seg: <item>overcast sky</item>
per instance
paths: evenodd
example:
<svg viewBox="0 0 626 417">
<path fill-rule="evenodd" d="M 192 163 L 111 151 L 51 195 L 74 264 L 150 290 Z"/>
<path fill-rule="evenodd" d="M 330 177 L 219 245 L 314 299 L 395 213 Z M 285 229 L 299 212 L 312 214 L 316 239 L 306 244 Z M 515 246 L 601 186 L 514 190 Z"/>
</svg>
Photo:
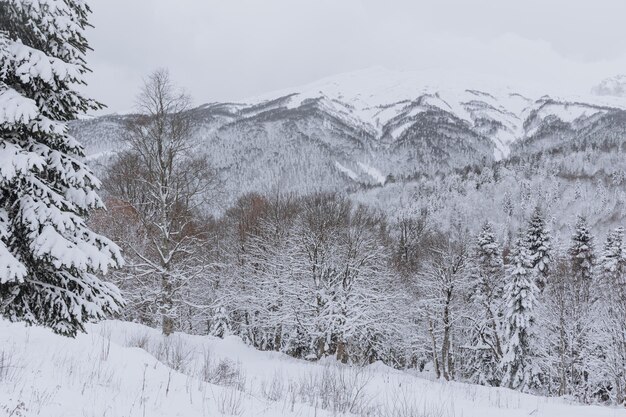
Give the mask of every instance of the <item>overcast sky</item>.
<svg viewBox="0 0 626 417">
<path fill-rule="evenodd" d="M 108 112 L 130 110 L 143 76 L 158 67 L 169 67 L 175 80 L 190 92 L 196 104 L 215 101 L 233 101 L 310 82 L 329 75 L 376 66 L 405 70 L 440 68 L 493 74 L 542 86 L 557 86 L 585 92 L 604 77 L 626 73 L 626 0 L 288 0 L 93 0 L 91 21 L 95 28 L 88 31 L 88 38 L 95 51 L 88 56 L 88 64 L 94 72 L 89 77 L 88 93 L 109 106 Z"/>
</svg>

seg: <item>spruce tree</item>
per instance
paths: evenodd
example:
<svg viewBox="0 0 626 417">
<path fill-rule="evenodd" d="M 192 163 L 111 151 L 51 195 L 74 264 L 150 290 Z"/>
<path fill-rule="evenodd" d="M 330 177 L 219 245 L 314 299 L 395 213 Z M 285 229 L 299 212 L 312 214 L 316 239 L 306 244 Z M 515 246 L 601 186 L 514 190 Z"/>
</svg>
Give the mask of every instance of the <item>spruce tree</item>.
<svg viewBox="0 0 626 417">
<path fill-rule="evenodd" d="M 592 339 L 593 345 L 593 367 L 593 388 L 611 386 L 609 394 L 614 403 L 621 404 L 626 404 L 626 302 L 626 246 L 624 242 L 624 229 L 620 227 L 608 234 L 599 262 L 599 272 L 600 284 L 593 287 L 599 289 L 593 309 L 594 319 L 598 324 L 592 329 L 595 333 Z"/>
<path fill-rule="evenodd" d="M 210 332 L 213 335 L 219 337 L 224 337 L 230 334 L 230 318 L 226 310 L 223 306 L 219 306 L 215 311 L 213 319 L 213 327 Z"/>
<path fill-rule="evenodd" d="M 602 392 L 602 387 L 611 387 L 610 391 L 604 391 L 615 404 L 626 404 L 626 290 L 626 247 L 624 243 L 624 229 L 620 227 L 609 233 L 599 260 L 598 271 L 599 282 L 595 286 L 591 315 L 592 319 L 595 324 L 591 329 L 591 335 L 589 339 L 591 343 L 590 356 L 591 365 L 589 383 L 592 392 Z"/>
<path fill-rule="evenodd" d="M 536 272 L 535 282 L 541 292 L 545 287 L 551 261 L 550 253 L 551 249 L 550 237 L 540 207 L 536 207 L 529 222 L 526 237 L 526 244 L 529 250 L 531 259 L 532 266 Z"/>
<path fill-rule="evenodd" d="M 99 104 L 77 92 L 77 86 L 84 83 L 84 74 L 88 71 L 84 57 L 89 47 L 83 33 L 90 10 L 82 1 L 61 0 L 33 1 L 10 0 L 0 2 L 0 126 L 0 314 L 10 319 L 45 325 L 62 334 L 73 335 L 90 319 L 98 319 L 117 309 L 122 300 L 115 287 L 99 280 L 96 275 L 120 264 L 122 260 L 118 247 L 107 239 L 93 232 L 86 226 L 85 218 L 89 211 L 103 206 L 96 192 L 99 182 L 82 160 L 84 148 L 68 134 L 67 123 L 88 110 L 101 108 Z"/>
<path fill-rule="evenodd" d="M 503 380 L 502 385 L 513 389 L 524 390 L 538 383 L 538 368 L 534 359 L 533 336 L 535 321 L 536 298 L 539 291 L 532 276 L 532 261 L 528 250 L 525 245 L 524 240 L 520 237 L 516 242 L 510 255 L 510 264 L 507 271 L 507 281 L 504 292 L 505 302 L 505 310 L 504 333 L 505 339 L 502 363 Z"/>
<path fill-rule="evenodd" d="M 473 307 L 476 315 L 470 334 L 471 346 L 467 360 L 470 380 L 483 385 L 499 385 L 501 377 L 499 367 L 502 356 L 502 305 L 501 301 L 504 287 L 504 275 L 501 248 L 496 240 L 492 225 L 486 221 L 477 238 L 472 260 L 471 277 Z"/>
<path fill-rule="evenodd" d="M 573 325 L 573 337 L 570 348 L 572 365 L 570 370 L 572 390 L 577 397 L 587 401 L 589 393 L 589 359 L 591 346 L 589 338 L 592 325 L 590 315 L 592 309 L 591 290 L 593 285 L 595 257 L 594 248 L 594 241 L 584 216 L 578 216 L 569 252 L 570 260 L 570 276 L 572 293 L 570 297 L 572 305 L 569 320 Z"/>
<path fill-rule="evenodd" d="M 576 301 L 588 301 L 589 291 L 593 277 L 593 268 L 595 260 L 593 236 L 591 235 L 585 216 L 578 216 L 575 227 L 575 231 L 572 237 L 572 242 L 569 251 L 572 276 L 579 291 L 579 296 L 581 298 Z"/>
<path fill-rule="evenodd" d="M 608 235 L 600 260 L 600 274 L 603 279 L 603 284 L 610 289 L 616 290 L 621 292 L 625 290 L 626 280 L 626 247 L 624 244 L 624 228 L 618 227 Z"/>
</svg>

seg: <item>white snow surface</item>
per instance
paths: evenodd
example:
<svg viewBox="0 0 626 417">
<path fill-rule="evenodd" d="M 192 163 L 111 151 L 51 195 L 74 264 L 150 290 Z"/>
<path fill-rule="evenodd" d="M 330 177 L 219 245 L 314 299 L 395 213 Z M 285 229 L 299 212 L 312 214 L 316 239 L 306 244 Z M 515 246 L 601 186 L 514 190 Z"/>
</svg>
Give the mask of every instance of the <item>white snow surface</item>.
<svg viewBox="0 0 626 417">
<path fill-rule="evenodd" d="M 13 89 L 0 90 L 0 124 L 9 123 L 7 124 L 23 123 L 27 123 L 36 118 L 38 111 L 36 103 L 33 100 L 26 98 Z"/>
<path fill-rule="evenodd" d="M 377 169 L 369 165 L 362 162 L 358 162 L 359 167 L 368 175 L 377 182 L 381 184 L 384 184 L 386 180 L 386 177 Z"/>
<path fill-rule="evenodd" d="M 598 95 L 607 96 L 626 97 L 626 74 L 621 74 L 616 76 L 605 79 L 598 85 L 592 88 L 592 93 Z"/>
<path fill-rule="evenodd" d="M 345 174 L 350 178 L 355 181 L 358 180 L 358 176 L 355 172 L 339 163 L 338 161 L 335 161 L 335 165 L 338 170 Z"/>
<path fill-rule="evenodd" d="M 406 71 L 392 70 L 379 66 L 357 71 L 345 73 L 323 78 L 307 85 L 270 92 L 244 101 L 250 103 L 261 102 L 274 98 L 296 93 L 298 99 L 313 98 L 324 95 L 330 98 L 349 103 L 362 111 L 375 106 L 380 106 L 413 99 L 421 95 L 443 90 L 456 91 L 463 91 L 467 89 L 483 89 L 492 93 L 495 88 L 504 92 L 510 91 L 520 92 L 517 88 L 513 89 L 506 80 L 481 79 L 480 75 L 436 70 Z"/>
<path fill-rule="evenodd" d="M 582 96 L 555 91 L 543 91 L 508 80 L 491 76 L 432 69 L 417 71 L 404 71 L 390 70 L 380 66 L 368 69 L 331 76 L 306 85 L 272 92 L 242 101 L 255 106 L 282 97 L 287 97 L 286 108 L 296 108 L 311 99 L 321 99 L 322 105 L 336 112 L 338 116 L 354 124 L 359 125 L 380 135 L 385 124 L 402 114 L 406 107 L 420 97 L 425 96 L 425 101 L 404 116 L 410 117 L 422 111 L 424 106 L 435 107 L 450 112 L 471 126 L 479 119 L 487 118 L 501 123 L 502 127 L 490 135 L 495 145 L 494 155 L 497 160 L 508 157 L 511 143 L 528 135 L 524 130 L 524 122 L 531 111 L 542 105 L 542 98 L 549 98 L 559 103 L 572 103 L 571 108 L 563 110 L 562 106 L 547 106 L 542 109 L 543 113 L 555 110 L 551 114 L 568 123 L 580 116 L 589 116 L 593 106 L 626 109 L 626 100 L 622 98 L 590 94 Z M 406 122 L 393 129 L 391 136 L 397 139 L 412 123 Z M 485 108 L 471 110 L 472 103 L 480 102 Z M 585 103 L 586 106 L 576 106 L 575 103 Z M 586 107 L 584 111 L 578 107 Z"/>
<path fill-rule="evenodd" d="M 294 359 L 279 353 L 257 351 L 233 337 L 218 338 L 177 334 L 164 338 L 159 331 L 133 323 L 110 321 L 88 326 L 88 332 L 73 339 L 55 335 L 48 329 L 0 320 L 0 415 L 56 417 L 91 416 L 186 416 L 293 416 L 370 415 L 399 416 L 422 415 L 477 417 L 520 417 L 524 416 L 613 417 L 626 416 L 626 410 L 599 406 L 583 406 L 563 399 L 538 397 L 505 389 L 431 380 L 425 376 L 394 370 L 380 363 L 361 368 L 342 365 L 330 360 L 311 362 Z M 348 388 L 345 402 L 337 396 L 329 404 L 337 406 L 348 402 L 345 412 L 334 412 L 316 393 L 320 380 L 337 381 L 341 379 Z M 215 377 L 220 367 L 237 371 L 234 378 Z"/>
<path fill-rule="evenodd" d="M 600 97 L 591 93 L 586 95 L 568 94 L 560 90 L 550 91 L 541 90 L 534 86 L 520 84 L 518 81 L 476 73 L 431 69 L 412 71 L 391 70 L 380 66 L 329 76 L 309 84 L 270 92 L 243 100 L 245 103 L 256 104 L 288 95 L 295 95 L 290 99 L 297 103 L 307 99 L 323 96 L 350 104 L 365 116 L 370 116 L 368 109 L 414 99 L 422 95 L 444 92 L 456 95 L 463 95 L 473 92 L 486 93 L 499 100 L 504 99 L 508 108 L 519 114 L 526 106 L 523 97 L 535 100 L 547 95 L 553 98 L 559 98 L 596 105 L 617 106 L 622 107 L 626 106 L 626 102 L 615 97 Z"/>
</svg>

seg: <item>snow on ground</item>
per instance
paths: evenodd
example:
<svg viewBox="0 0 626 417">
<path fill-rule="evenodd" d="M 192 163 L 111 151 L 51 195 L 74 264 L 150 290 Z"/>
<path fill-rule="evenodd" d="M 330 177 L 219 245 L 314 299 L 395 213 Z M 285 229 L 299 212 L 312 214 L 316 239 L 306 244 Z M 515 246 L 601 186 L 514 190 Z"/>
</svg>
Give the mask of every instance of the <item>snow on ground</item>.
<svg viewBox="0 0 626 417">
<path fill-rule="evenodd" d="M 411 127 L 414 123 L 412 120 L 410 120 L 399 125 L 392 130 L 390 134 L 393 139 L 398 139 L 407 129 Z"/>
<path fill-rule="evenodd" d="M 427 107 L 440 108 L 473 125 L 478 116 L 502 123 L 503 128 L 490 135 L 495 145 L 494 156 L 497 161 L 509 156 L 511 143 L 535 132 L 525 132 L 524 123 L 530 112 L 540 107 L 540 118 L 553 115 L 569 123 L 579 117 L 587 117 L 603 108 L 613 108 L 626 109 L 626 102 L 623 97 L 571 94 L 556 99 L 556 91 L 545 91 L 518 82 L 491 75 L 433 69 L 426 69 L 418 71 L 399 71 L 378 67 L 368 69 L 330 76 L 309 84 L 272 92 L 245 101 L 257 104 L 271 101 L 279 97 L 290 97 L 286 108 L 297 108 L 307 99 L 323 98 L 329 110 L 348 122 L 381 136 L 385 125 L 404 111 L 406 105 L 420 97 L 424 98 L 422 104 L 415 108 L 415 113 L 407 113 L 407 123 L 400 124 L 392 130 L 391 136 L 396 139 L 412 124 L 410 118 Z M 467 106 L 474 100 L 492 107 L 472 115 Z M 544 107 L 541 97 L 546 98 L 548 93 L 561 104 Z"/>
<path fill-rule="evenodd" d="M 338 161 L 335 161 L 335 165 L 338 170 L 345 174 L 350 178 L 355 181 L 358 180 L 358 176 L 355 172 L 339 163 Z"/>
<path fill-rule="evenodd" d="M 359 167 L 363 170 L 363 172 L 379 183 L 384 184 L 386 180 L 386 177 L 377 169 L 364 163 L 360 162 L 358 162 Z"/>
<path fill-rule="evenodd" d="M 520 417 L 524 416 L 613 417 L 626 416 L 626 410 L 606 407 L 577 405 L 562 399 L 551 399 L 518 393 L 511 390 L 437 381 L 391 369 L 379 363 L 362 368 L 341 365 L 330 359 L 314 363 L 294 359 L 279 353 L 256 351 L 232 336 L 225 339 L 177 334 L 165 339 L 157 330 L 131 323 L 110 321 L 88 326 L 88 332 L 71 339 L 55 335 L 48 330 L 0 320 L 0 416 L 100 417 L 113 416 L 274 416 L 308 416 L 361 415 L 387 417 L 474 417 Z"/>
<path fill-rule="evenodd" d="M 295 93 L 306 98 L 313 98 L 323 94 L 331 98 L 350 103 L 357 109 L 361 109 L 394 103 L 404 100 L 410 100 L 429 92 L 444 90 L 461 91 L 468 89 L 486 90 L 491 92 L 495 90 L 510 90 L 511 80 L 505 79 L 483 74 L 472 74 L 465 71 L 448 71 L 436 68 L 413 71 L 399 71 L 378 66 L 357 71 L 348 72 L 329 76 L 308 84 L 267 93 L 243 101 L 253 103 L 262 102 L 273 98 Z M 530 95 L 544 94 L 547 92 L 527 88 L 517 85 L 515 91 Z"/>
</svg>

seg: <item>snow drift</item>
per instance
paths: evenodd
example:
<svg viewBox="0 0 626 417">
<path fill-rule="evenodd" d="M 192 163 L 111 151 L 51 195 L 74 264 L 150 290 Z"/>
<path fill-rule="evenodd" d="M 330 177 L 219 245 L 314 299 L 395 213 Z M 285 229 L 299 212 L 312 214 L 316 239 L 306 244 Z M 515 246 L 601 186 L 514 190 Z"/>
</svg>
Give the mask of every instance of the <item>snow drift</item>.
<svg viewBox="0 0 626 417">
<path fill-rule="evenodd" d="M 626 416 L 626 410 L 594 406 L 582 406 L 566 400 L 533 396 L 504 389 L 430 380 L 424 376 L 393 370 L 379 363 L 363 367 L 349 367 L 330 360 L 314 363 L 294 359 L 279 353 L 255 351 L 234 337 L 219 338 L 178 334 L 165 338 L 156 330 L 132 323 L 113 321 L 88 326 L 88 334 L 80 334 L 74 339 L 55 335 L 50 330 L 2 320 L 0 324 L 0 416 L 64 416 L 214 416 L 227 415 L 250 416 L 316 416 L 349 415 L 406 417 L 413 416 L 515 417 L 528 416 L 615 417 Z"/>
</svg>

